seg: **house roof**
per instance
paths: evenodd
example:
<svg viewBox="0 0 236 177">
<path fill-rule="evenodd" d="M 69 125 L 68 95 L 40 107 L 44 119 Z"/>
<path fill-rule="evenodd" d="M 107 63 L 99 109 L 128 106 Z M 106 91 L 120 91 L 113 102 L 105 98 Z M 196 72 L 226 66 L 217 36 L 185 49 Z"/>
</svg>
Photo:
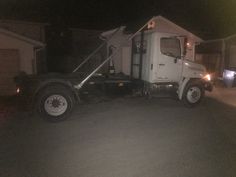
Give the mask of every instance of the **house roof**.
<svg viewBox="0 0 236 177">
<path fill-rule="evenodd" d="M 28 43 L 36 47 L 44 47 L 45 45 L 45 44 L 39 41 L 34 40 L 24 36 L 18 34 L 4 29 L 0 28 L 0 33 L 6 35 L 17 39 Z"/>
<path fill-rule="evenodd" d="M 204 41 L 203 43 L 209 43 L 220 42 L 229 40 L 234 39 L 236 38 L 236 34 L 235 34 L 222 38 L 212 39 Z"/>
</svg>

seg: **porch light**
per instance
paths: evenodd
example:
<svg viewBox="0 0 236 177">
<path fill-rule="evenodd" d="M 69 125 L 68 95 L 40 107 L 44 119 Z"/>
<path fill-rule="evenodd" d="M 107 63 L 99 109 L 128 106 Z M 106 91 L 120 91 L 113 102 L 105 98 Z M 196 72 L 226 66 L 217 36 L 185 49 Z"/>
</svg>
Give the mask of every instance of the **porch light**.
<svg viewBox="0 0 236 177">
<path fill-rule="evenodd" d="M 20 92 L 20 90 L 19 86 L 16 90 L 16 93 L 19 94 Z"/>
</svg>

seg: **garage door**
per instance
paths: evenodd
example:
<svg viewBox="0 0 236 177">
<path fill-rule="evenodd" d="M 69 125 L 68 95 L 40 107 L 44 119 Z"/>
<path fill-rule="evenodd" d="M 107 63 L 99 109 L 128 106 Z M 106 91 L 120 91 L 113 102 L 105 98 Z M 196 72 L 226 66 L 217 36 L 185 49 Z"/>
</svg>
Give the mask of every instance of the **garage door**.
<svg viewBox="0 0 236 177">
<path fill-rule="evenodd" d="M 14 78 L 19 72 L 19 54 L 18 50 L 10 49 L 0 49 L 0 96 L 10 95 L 14 95 L 15 93 L 15 87 Z"/>
</svg>

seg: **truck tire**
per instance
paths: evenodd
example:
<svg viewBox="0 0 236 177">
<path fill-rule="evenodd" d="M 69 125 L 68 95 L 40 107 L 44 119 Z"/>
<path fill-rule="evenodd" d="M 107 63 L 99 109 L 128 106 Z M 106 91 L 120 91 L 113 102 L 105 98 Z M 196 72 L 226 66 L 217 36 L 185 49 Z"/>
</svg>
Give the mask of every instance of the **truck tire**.
<svg viewBox="0 0 236 177">
<path fill-rule="evenodd" d="M 70 115 L 73 109 L 75 104 L 75 100 L 72 92 L 70 89 L 60 85 L 56 85 L 52 86 L 49 86 L 42 90 L 39 94 L 37 98 L 36 110 L 40 116 L 48 121 L 53 122 L 59 122 L 67 119 Z"/>
<path fill-rule="evenodd" d="M 186 87 L 183 94 L 183 98 L 182 100 L 185 105 L 186 106 L 192 108 L 190 107 L 194 107 L 200 103 L 205 94 L 204 88 L 203 87 L 201 83 L 199 82 L 190 82 Z"/>
</svg>

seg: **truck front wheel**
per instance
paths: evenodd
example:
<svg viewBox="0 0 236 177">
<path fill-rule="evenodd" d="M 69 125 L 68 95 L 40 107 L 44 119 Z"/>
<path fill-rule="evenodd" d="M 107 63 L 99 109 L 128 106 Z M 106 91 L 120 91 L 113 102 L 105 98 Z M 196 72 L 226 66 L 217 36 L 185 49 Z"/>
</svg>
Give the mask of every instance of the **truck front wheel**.
<svg viewBox="0 0 236 177">
<path fill-rule="evenodd" d="M 62 121 L 69 117 L 69 116 L 73 109 L 75 101 L 72 93 L 69 88 L 64 87 L 64 86 L 57 85 L 55 86 L 49 86 L 40 92 L 37 98 L 37 103 L 36 105 L 37 111 L 41 117 L 51 122 L 57 122 Z"/>
<path fill-rule="evenodd" d="M 187 85 L 185 91 L 184 89 L 183 100 L 184 104 L 188 107 L 193 107 L 200 103 L 202 99 L 203 98 L 205 93 L 204 92 L 204 87 L 203 89 L 202 84 L 195 82 L 197 83 L 190 83 Z"/>
</svg>

